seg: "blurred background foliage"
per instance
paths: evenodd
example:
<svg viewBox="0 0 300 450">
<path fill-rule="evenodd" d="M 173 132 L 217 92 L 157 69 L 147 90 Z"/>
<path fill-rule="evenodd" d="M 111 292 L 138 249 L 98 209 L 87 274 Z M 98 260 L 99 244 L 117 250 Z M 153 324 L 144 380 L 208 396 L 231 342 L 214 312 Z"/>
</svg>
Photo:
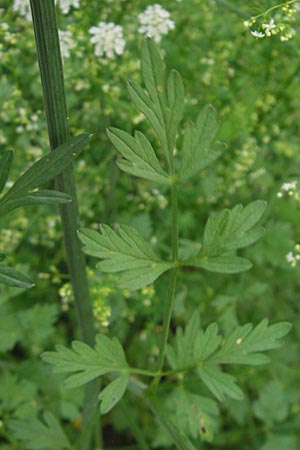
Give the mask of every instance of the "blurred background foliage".
<svg viewBox="0 0 300 450">
<path fill-rule="evenodd" d="M 180 237 L 200 240 L 207 216 L 213 211 L 258 199 L 265 199 L 269 205 L 264 238 L 246 253 L 254 263 L 252 271 L 232 276 L 189 270 L 181 272 L 176 297 L 173 326 L 184 324 L 196 307 L 201 313 L 203 325 L 217 321 L 222 331 L 228 333 L 237 325 L 267 317 L 272 321 L 287 320 L 293 323 L 293 330 L 282 350 L 274 352 L 272 364 L 262 368 L 239 368 L 237 374 L 246 396 L 245 402 L 229 402 L 217 412 L 208 410 L 209 426 L 214 434 L 212 442 L 201 443 L 200 417 L 191 417 L 176 401 L 179 395 L 167 395 L 166 406 L 175 413 L 179 425 L 194 420 L 193 427 L 200 430 L 196 440 L 199 449 L 246 450 L 297 450 L 300 446 L 300 402 L 299 379 L 300 297 L 300 201 L 298 185 L 300 178 L 300 62 L 299 8 L 290 19 L 295 35 L 284 42 L 276 35 L 257 39 L 244 24 L 252 16 L 275 5 L 275 1 L 246 2 L 214 0 L 180 0 L 171 2 L 161 1 L 160 5 L 168 11 L 175 26 L 161 39 L 160 47 L 168 67 L 176 68 L 182 75 L 187 95 L 185 120 L 194 119 L 204 104 L 211 103 L 218 109 L 223 125 L 218 138 L 227 144 L 227 150 L 216 166 L 185 186 L 180 194 Z M 73 135 L 86 131 L 94 134 L 91 144 L 75 163 L 82 225 L 98 228 L 99 223 L 134 225 L 163 254 L 168 255 L 170 236 L 170 219 L 167 192 L 157 189 L 154 184 L 122 174 L 115 163 L 118 156 L 107 139 L 105 129 L 111 125 L 130 131 L 137 128 L 149 134 L 148 124 L 130 102 L 126 87 L 127 79 L 140 80 L 139 55 L 141 40 L 138 17 L 152 2 L 140 1 L 81 0 L 78 8 L 75 2 L 69 2 L 69 9 L 58 8 L 59 29 L 69 32 L 69 46 L 64 58 L 65 81 L 71 131 Z M 66 343 L 78 336 L 70 286 L 61 242 L 62 236 L 58 215 L 54 206 L 14 210 L 0 225 L 0 251 L 8 254 L 8 261 L 36 281 L 36 288 L 26 291 L 0 287 L 0 441 L 4 450 L 22 449 L 8 428 L 9 419 L 38 415 L 47 408 L 64 420 L 70 437 L 80 428 L 81 391 L 66 391 L 39 357 L 40 353 L 58 343 Z M 12 147 L 15 152 L 14 176 L 48 151 L 48 140 L 32 25 L 11 0 L 1 0 L 0 16 L 0 151 Z M 117 289 L 114 275 L 97 273 L 91 257 L 89 275 L 97 330 L 120 337 L 132 365 L 152 367 L 156 361 L 166 287 L 166 277 L 154 286 L 134 293 Z M 112 57 L 96 55 L 89 29 L 102 21 L 122 26 L 125 47 L 123 53 Z M 117 407 L 103 420 L 106 448 L 136 448 L 122 407 Z M 173 448 L 168 436 L 141 406 L 132 403 L 132 412 L 153 448 Z"/>
</svg>

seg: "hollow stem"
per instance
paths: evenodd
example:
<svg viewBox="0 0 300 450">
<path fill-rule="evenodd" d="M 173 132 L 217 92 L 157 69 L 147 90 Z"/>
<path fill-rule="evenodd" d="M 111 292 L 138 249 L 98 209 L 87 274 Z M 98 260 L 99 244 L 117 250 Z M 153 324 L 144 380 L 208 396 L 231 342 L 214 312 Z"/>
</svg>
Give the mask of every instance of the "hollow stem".
<svg viewBox="0 0 300 450">
<path fill-rule="evenodd" d="M 54 0 L 30 0 L 41 79 L 43 91 L 43 96 L 48 128 L 49 139 L 51 150 L 68 141 L 70 136 L 64 86 L 62 62 L 60 50 L 58 30 L 56 19 Z M 55 179 L 56 189 L 68 194 L 72 198 L 72 202 L 60 206 L 60 211 L 67 262 L 74 295 L 78 322 L 82 338 L 87 343 L 93 346 L 95 337 L 93 314 L 86 273 L 85 259 L 77 235 L 77 231 L 79 227 L 79 219 L 76 189 L 73 167 L 71 165 Z M 83 413 L 83 428 L 92 422 L 95 411 L 92 406 L 98 392 L 97 381 L 87 385 Z M 89 450 L 90 446 L 91 433 L 88 433 L 80 445 L 80 450 Z"/>
</svg>

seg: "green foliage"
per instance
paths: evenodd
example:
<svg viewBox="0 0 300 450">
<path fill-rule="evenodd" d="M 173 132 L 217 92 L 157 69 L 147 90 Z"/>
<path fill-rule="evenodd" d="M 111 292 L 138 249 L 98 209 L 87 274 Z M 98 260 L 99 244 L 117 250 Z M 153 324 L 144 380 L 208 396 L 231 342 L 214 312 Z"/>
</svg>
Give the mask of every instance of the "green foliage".
<svg viewBox="0 0 300 450">
<path fill-rule="evenodd" d="M 167 350 L 167 357 L 170 365 L 174 370 L 182 372 L 189 371 L 196 371 L 203 382 L 219 401 L 223 401 L 228 397 L 239 400 L 243 398 L 243 394 L 240 388 L 236 384 L 236 378 L 226 373 L 221 370 L 220 364 L 241 364 L 258 365 L 269 362 L 269 358 L 258 352 L 264 352 L 278 347 L 283 344 L 278 340 L 290 331 L 291 325 L 285 322 L 268 326 L 268 321 L 264 320 L 254 328 L 250 323 L 236 329 L 227 337 L 224 337 L 219 334 L 218 324 L 214 323 L 208 326 L 205 330 L 201 329 L 199 316 L 196 312 L 187 324 L 185 332 L 179 327 L 176 332 L 175 342 L 172 346 L 168 345 Z"/>
<path fill-rule="evenodd" d="M 246 259 L 234 256 L 232 252 L 238 249 L 251 245 L 261 237 L 264 232 L 263 227 L 258 224 L 264 214 L 266 207 L 266 203 L 262 201 L 255 201 L 246 206 L 245 208 L 241 205 L 237 205 L 231 210 L 226 209 L 208 218 L 205 228 L 202 247 L 199 253 L 195 258 L 193 265 L 215 272 L 230 273 L 242 272 L 251 268 L 252 264 Z"/>
<path fill-rule="evenodd" d="M 119 286 L 130 289 L 139 289 L 150 284 L 154 281 L 163 273 L 170 268 L 173 264 L 161 260 L 153 251 L 151 247 L 134 228 L 126 226 L 120 226 L 118 231 L 113 231 L 108 225 L 101 225 L 100 233 L 93 230 L 83 229 L 79 232 L 79 236 L 84 245 L 84 251 L 88 254 L 103 259 L 103 261 L 97 264 L 98 268 L 105 272 L 123 272 L 119 280 Z"/>
<path fill-rule="evenodd" d="M 70 443 L 59 422 L 55 416 L 50 411 L 45 412 L 43 417 L 44 421 L 34 417 L 31 417 L 27 419 L 15 420 L 10 420 L 9 426 L 15 438 L 21 441 L 24 445 L 25 449 L 32 450 L 52 450 L 58 448 L 63 450 L 72 448 L 71 447 Z"/>
</svg>

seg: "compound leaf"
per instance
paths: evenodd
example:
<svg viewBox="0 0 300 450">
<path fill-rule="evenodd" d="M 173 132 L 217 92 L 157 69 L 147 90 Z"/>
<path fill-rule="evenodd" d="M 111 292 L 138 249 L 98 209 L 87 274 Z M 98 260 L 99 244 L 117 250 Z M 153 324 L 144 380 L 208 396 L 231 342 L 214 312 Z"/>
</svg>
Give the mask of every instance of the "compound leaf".
<svg viewBox="0 0 300 450">
<path fill-rule="evenodd" d="M 42 421 L 36 417 L 32 417 L 19 420 L 13 420 L 9 421 L 9 427 L 12 431 L 13 434 L 16 439 L 22 441 L 25 448 L 28 449 L 37 450 L 70 449 L 71 445 L 59 422 L 51 412 L 45 412 L 43 417 L 45 421 Z"/>
<path fill-rule="evenodd" d="M 237 386 L 237 382 L 236 378 L 229 374 L 225 373 L 216 365 L 210 364 L 209 363 L 204 365 L 204 367 L 198 369 L 198 373 L 200 377 L 203 382 L 207 387 L 215 396 L 219 401 L 224 401 L 228 397 L 238 400 L 242 400 L 244 396 L 242 390 Z"/>
<path fill-rule="evenodd" d="M 110 338 L 104 335 L 97 335 L 95 349 L 91 348 L 88 344 L 80 341 L 72 341 L 72 349 L 57 344 L 55 352 L 46 352 L 42 354 L 43 360 L 53 365 L 55 372 L 60 373 L 74 373 L 66 379 L 65 383 L 66 387 L 72 388 L 86 383 L 97 377 L 110 372 L 121 372 L 127 369 L 128 365 L 126 359 L 122 346 L 117 338 Z"/>
<path fill-rule="evenodd" d="M 107 225 L 101 225 L 100 229 L 100 233 L 90 229 L 82 229 L 79 233 L 79 237 L 84 245 L 83 251 L 90 255 L 103 259 L 97 266 L 104 272 L 123 272 L 119 282 L 119 286 L 133 290 L 141 288 L 151 283 L 172 266 L 172 263 L 162 261 L 153 251 L 151 247 L 144 239 L 134 228 L 126 226 L 120 226 L 117 232 Z"/>
<path fill-rule="evenodd" d="M 124 373 L 118 377 L 102 390 L 98 397 L 100 404 L 100 410 L 101 414 L 105 414 L 109 412 L 120 400 L 123 396 L 127 388 L 129 379 L 129 374 Z"/>
<path fill-rule="evenodd" d="M 197 173 L 202 170 L 219 157 L 224 152 L 224 146 L 219 145 L 212 147 L 213 142 L 219 130 L 220 126 L 215 109 L 210 105 L 206 105 L 200 113 L 196 122 L 196 124 L 190 123 L 186 126 L 183 142 L 181 168 L 180 166 L 179 177 L 180 181 L 185 181 L 193 176 Z"/>
<path fill-rule="evenodd" d="M 291 324 L 287 322 L 281 322 L 277 324 L 268 325 L 268 319 L 263 319 L 257 326 L 253 328 L 252 324 L 247 324 L 236 329 L 227 337 L 219 351 L 213 356 L 211 360 L 216 363 L 223 364 L 246 364 L 259 365 L 269 362 L 269 358 L 265 355 L 258 352 L 262 352 L 280 347 L 283 343 L 279 340 L 286 335 L 291 330 Z"/>
<path fill-rule="evenodd" d="M 125 159 L 118 161 L 119 167 L 124 171 L 133 175 L 154 181 L 161 184 L 170 184 L 170 181 L 166 172 L 162 168 L 159 162 L 151 144 L 143 134 L 139 132 L 136 132 L 134 137 L 124 131 L 114 128 L 110 128 L 108 135 L 111 141 L 118 151 L 122 154 Z"/>
<path fill-rule="evenodd" d="M 185 372 L 196 371 L 203 382 L 214 395 L 221 401 L 222 401 L 228 396 L 234 399 L 242 399 L 242 392 L 236 384 L 236 379 L 229 374 L 221 371 L 220 364 L 243 364 L 256 365 L 263 364 L 269 361 L 267 357 L 263 352 L 276 348 L 282 345 L 280 339 L 290 331 L 291 326 L 288 322 L 283 322 L 268 326 L 268 322 L 266 319 L 259 323 L 255 328 L 250 324 L 238 327 L 227 337 L 219 336 L 218 326 L 214 323 L 208 326 L 205 331 L 200 326 L 199 313 L 195 313 L 189 321 L 184 332 L 180 327 L 176 329 L 176 334 L 173 344 L 167 346 L 166 355 L 169 363 L 173 370 Z"/>
<path fill-rule="evenodd" d="M 243 258 L 238 257 L 233 254 L 237 249 L 245 247 L 253 243 L 263 235 L 264 229 L 257 223 L 261 220 L 266 208 L 266 202 L 258 200 L 244 207 L 240 204 L 231 209 L 225 209 L 208 218 L 205 228 L 202 247 L 198 254 L 193 259 L 183 262 L 183 265 L 190 264 L 194 266 L 203 268 L 210 271 L 222 273 L 236 273 L 248 270 L 252 267 L 251 262 Z"/>
</svg>

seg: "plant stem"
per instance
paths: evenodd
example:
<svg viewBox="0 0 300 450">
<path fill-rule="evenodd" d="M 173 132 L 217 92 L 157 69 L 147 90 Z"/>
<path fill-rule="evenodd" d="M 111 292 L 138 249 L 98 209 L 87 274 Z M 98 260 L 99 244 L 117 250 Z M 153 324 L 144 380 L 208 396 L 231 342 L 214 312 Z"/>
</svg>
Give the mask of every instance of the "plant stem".
<svg viewBox="0 0 300 450">
<path fill-rule="evenodd" d="M 161 376 L 162 369 L 164 364 L 165 354 L 172 314 L 175 295 L 176 282 L 177 278 L 178 268 L 178 214 L 177 193 L 177 189 L 176 182 L 173 175 L 172 179 L 171 192 L 172 225 L 172 261 L 176 264 L 171 271 L 170 278 L 168 296 L 167 303 L 165 307 L 163 323 L 163 328 L 158 360 L 157 371 L 157 376 L 154 380 L 152 384 L 153 387 L 159 383 Z M 173 173 L 173 168 L 171 168 L 171 169 Z"/>
<path fill-rule="evenodd" d="M 68 141 L 70 136 L 65 96 L 62 64 L 59 41 L 58 29 L 56 20 L 54 0 L 30 0 L 38 57 L 48 129 L 49 139 L 51 150 Z M 93 314 L 86 273 L 85 259 L 77 235 L 79 220 L 75 179 L 72 165 L 55 179 L 57 189 L 68 194 L 72 198 L 72 202 L 60 206 L 60 211 L 67 261 L 74 295 L 79 327 L 83 340 L 90 345 L 94 344 L 95 335 Z M 94 410 L 91 406 L 98 393 L 97 381 L 87 385 L 86 389 L 83 416 L 83 428 L 93 420 Z M 81 444 L 80 450 L 88 450 L 90 446 L 91 432 Z"/>
</svg>

